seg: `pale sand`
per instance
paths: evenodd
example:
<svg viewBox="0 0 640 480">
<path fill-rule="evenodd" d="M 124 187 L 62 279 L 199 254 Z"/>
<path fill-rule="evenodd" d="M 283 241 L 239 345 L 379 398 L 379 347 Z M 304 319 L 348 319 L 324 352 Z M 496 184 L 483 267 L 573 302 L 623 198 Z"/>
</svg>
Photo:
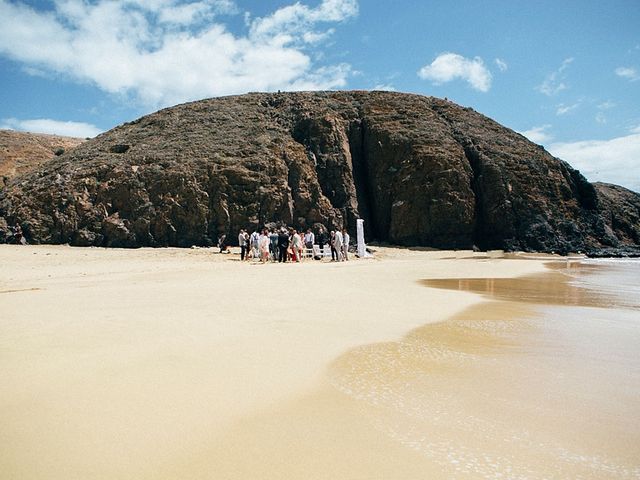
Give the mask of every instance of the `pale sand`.
<svg viewBox="0 0 640 480">
<path fill-rule="evenodd" d="M 0 255 L 0 478 L 24 479 L 211 478 L 424 478 L 425 473 L 443 474 L 442 462 L 389 431 L 385 395 L 364 404 L 355 400 L 357 385 L 343 382 L 351 372 L 367 367 L 367 358 L 352 365 L 352 354 L 393 341 L 420 327 L 460 315 L 482 300 L 477 294 L 424 287 L 422 279 L 512 277 L 544 272 L 543 259 L 501 259 L 464 253 L 380 249 L 376 259 L 336 263 L 308 261 L 298 264 L 241 264 L 237 255 L 220 255 L 209 249 L 164 249 L 114 250 L 44 246 L 15 247 L 2 245 Z M 370 371 L 394 365 L 394 355 L 376 356 Z"/>
</svg>

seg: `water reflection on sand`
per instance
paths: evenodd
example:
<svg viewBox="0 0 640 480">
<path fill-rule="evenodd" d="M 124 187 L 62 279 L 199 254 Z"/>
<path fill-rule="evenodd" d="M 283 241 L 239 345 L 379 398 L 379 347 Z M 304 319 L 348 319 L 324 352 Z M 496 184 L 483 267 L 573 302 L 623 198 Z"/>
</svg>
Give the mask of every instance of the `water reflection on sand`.
<svg viewBox="0 0 640 480">
<path fill-rule="evenodd" d="M 399 341 L 363 345 L 340 356 L 331 364 L 325 383 L 314 392 L 240 422 L 217 443 L 222 449 L 208 450 L 202 454 L 218 458 L 217 471 L 223 478 L 249 478 L 260 470 L 262 478 L 521 479 L 640 479 L 640 360 L 637 347 L 640 342 L 640 320 L 637 299 L 612 295 L 598 286 L 598 281 L 613 281 L 611 277 L 582 280 L 601 266 L 562 264 L 547 274 L 516 279 L 424 280 L 426 287 L 462 290 L 483 294 L 491 300 L 466 310 L 445 322 L 428 324 L 407 334 Z M 635 278 L 636 269 L 628 275 L 615 278 Z"/>
<path fill-rule="evenodd" d="M 332 370 L 333 386 L 354 400 L 376 428 L 437 466 L 434 478 L 640 478 L 640 352 L 640 307 L 629 283 L 640 271 L 634 263 L 613 272 L 599 265 L 559 261 L 548 274 L 519 278 L 423 280 L 427 287 L 469 291 L 485 295 L 492 300 L 439 324 L 429 324 L 410 333 L 399 342 L 364 346 L 336 360 Z M 614 295 L 605 286 L 616 285 Z"/>
<path fill-rule="evenodd" d="M 471 279 L 423 280 L 427 287 L 470 291 L 484 295 L 492 301 L 470 309 L 442 323 L 427 325 L 408 334 L 402 341 L 361 347 L 336 361 L 331 372 L 334 386 L 359 404 L 374 426 L 438 466 L 437 478 L 640 478 L 640 355 L 636 346 L 640 343 L 640 307 L 634 290 L 640 267 L 638 262 L 608 270 L 606 266 L 584 263 L 560 262 L 547 274 L 514 279 Z"/>
</svg>

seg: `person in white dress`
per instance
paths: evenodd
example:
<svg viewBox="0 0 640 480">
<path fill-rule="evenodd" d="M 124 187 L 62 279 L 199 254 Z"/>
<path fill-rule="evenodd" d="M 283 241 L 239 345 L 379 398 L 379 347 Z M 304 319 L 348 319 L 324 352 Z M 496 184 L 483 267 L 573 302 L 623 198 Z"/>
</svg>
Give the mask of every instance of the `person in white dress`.
<svg viewBox="0 0 640 480">
<path fill-rule="evenodd" d="M 265 229 L 259 237 L 258 243 L 259 249 L 260 259 L 261 263 L 266 263 L 269 259 L 270 238 L 267 230 Z"/>
<path fill-rule="evenodd" d="M 253 258 L 259 258 L 259 239 L 260 235 L 257 230 L 254 230 L 250 237 L 250 244 Z"/>
<path fill-rule="evenodd" d="M 292 241 L 291 239 L 293 255 L 296 262 L 300 262 L 302 255 L 302 239 L 296 230 L 293 230 Z"/>
</svg>

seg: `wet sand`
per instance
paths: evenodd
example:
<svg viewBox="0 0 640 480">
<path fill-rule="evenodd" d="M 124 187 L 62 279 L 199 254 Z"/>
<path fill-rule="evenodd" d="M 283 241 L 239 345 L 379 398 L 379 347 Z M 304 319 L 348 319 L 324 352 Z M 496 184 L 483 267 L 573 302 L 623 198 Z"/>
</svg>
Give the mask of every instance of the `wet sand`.
<svg viewBox="0 0 640 480">
<path fill-rule="evenodd" d="M 639 330 L 638 311 L 629 306 L 609 308 L 626 319 L 624 335 L 596 318 L 603 309 L 589 303 L 598 289 L 573 285 L 562 272 L 545 274 L 544 259 L 503 259 L 465 253 L 381 249 L 377 259 L 339 264 L 308 262 L 297 265 L 247 265 L 208 250 L 118 250 L 0 246 L 0 384 L 4 386 L 0 405 L 0 465 L 0 479 L 187 478 L 639 478 L 638 369 L 636 348 Z M 561 291 L 559 298 L 579 299 L 564 307 L 544 297 Z M 585 349 L 600 336 L 612 348 Z M 540 298 L 536 304 L 521 301 L 523 289 Z M 588 340 L 573 340 L 586 327 Z"/>
<path fill-rule="evenodd" d="M 616 298 L 571 283 L 562 271 L 515 278 L 425 280 L 430 287 L 476 292 L 492 300 L 468 308 L 444 321 L 421 326 L 397 341 L 364 345 L 351 350 L 332 362 L 323 385 L 310 394 L 236 424 L 200 458 L 222 458 L 218 465 L 225 478 L 248 478 L 259 471 L 262 478 L 406 478 L 467 479 L 488 478 L 567 479 L 640 478 L 640 359 L 637 347 L 640 336 L 640 305 L 629 308 L 629 297 Z"/>
</svg>

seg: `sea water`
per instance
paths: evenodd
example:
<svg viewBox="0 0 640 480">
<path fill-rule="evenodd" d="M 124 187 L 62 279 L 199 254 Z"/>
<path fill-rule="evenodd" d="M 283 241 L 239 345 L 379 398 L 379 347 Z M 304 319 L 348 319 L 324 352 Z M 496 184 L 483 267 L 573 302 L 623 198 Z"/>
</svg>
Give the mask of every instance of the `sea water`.
<svg viewBox="0 0 640 480">
<path fill-rule="evenodd" d="M 640 479 L 640 260 L 584 260 L 553 262 L 549 274 L 515 279 L 425 280 L 427 287 L 465 290 L 483 294 L 489 300 L 443 323 L 426 325 L 397 342 L 363 346 L 336 360 L 331 373 L 333 386 L 359 406 L 359 412 L 380 433 L 411 450 L 435 468 L 429 478 L 546 479 L 553 478 Z"/>
</svg>

